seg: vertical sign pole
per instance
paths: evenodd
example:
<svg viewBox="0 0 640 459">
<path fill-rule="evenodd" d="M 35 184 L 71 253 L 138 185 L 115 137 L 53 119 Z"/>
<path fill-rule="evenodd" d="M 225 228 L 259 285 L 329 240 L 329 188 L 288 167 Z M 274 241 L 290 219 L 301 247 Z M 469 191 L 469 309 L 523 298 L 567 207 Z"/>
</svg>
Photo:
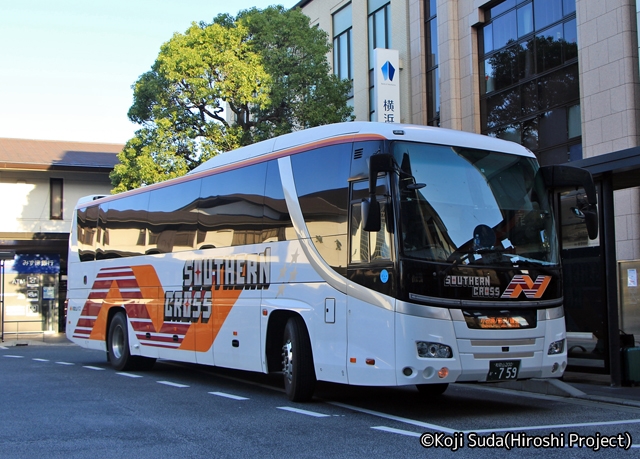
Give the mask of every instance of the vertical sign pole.
<svg viewBox="0 0 640 459">
<path fill-rule="evenodd" d="M 399 59 L 399 54 L 398 50 L 378 48 L 374 49 L 374 83 L 375 111 L 376 121 L 387 123 L 401 123 L 400 96 L 400 87 L 399 82 L 400 78 Z"/>
</svg>

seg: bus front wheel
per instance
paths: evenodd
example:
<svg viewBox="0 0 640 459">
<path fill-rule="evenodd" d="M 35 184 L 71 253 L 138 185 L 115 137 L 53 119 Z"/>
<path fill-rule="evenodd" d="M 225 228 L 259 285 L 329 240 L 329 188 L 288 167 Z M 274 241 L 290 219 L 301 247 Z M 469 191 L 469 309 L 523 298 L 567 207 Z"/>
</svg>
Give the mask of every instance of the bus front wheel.
<svg viewBox="0 0 640 459">
<path fill-rule="evenodd" d="M 284 332 L 282 349 L 284 382 L 285 390 L 288 397 L 291 401 L 298 402 L 302 402 L 310 400 L 314 392 L 316 380 L 310 339 L 303 320 L 300 316 L 295 316 L 288 319 Z"/>
</svg>

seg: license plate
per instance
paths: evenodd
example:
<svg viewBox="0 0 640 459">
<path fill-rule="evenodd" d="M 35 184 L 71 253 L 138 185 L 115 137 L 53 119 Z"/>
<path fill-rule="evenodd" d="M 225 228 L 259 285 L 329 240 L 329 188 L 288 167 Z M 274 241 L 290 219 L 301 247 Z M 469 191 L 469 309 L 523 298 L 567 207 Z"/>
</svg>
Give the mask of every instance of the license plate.
<svg viewBox="0 0 640 459">
<path fill-rule="evenodd" d="M 490 361 L 489 371 L 487 375 L 487 381 L 516 380 L 519 372 L 520 360 L 506 360 L 502 361 Z"/>
</svg>

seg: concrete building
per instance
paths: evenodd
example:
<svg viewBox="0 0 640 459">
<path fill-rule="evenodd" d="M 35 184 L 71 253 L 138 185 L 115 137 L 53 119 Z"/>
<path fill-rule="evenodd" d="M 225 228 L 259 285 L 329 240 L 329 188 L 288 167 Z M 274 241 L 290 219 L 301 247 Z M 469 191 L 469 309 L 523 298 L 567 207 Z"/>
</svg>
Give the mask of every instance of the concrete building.
<svg viewBox="0 0 640 459">
<path fill-rule="evenodd" d="M 31 140 L 1 138 L 0 143 L 0 208 L 0 246 L 4 267 L 4 289 L 2 315 L 3 333 L 56 332 L 63 327 L 61 310 L 66 292 L 66 261 L 73 208 L 80 197 L 93 194 L 110 194 L 111 186 L 109 175 L 117 161 L 117 155 L 124 145 Z"/>
<path fill-rule="evenodd" d="M 371 53 L 376 46 L 399 50 L 403 122 L 435 126 L 484 134 L 522 143 L 536 154 L 541 164 L 577 163 L 599 173 L 601 213 L 611 220 L 602 220 L 600 239 L 588 242 L 570 222 L 571 216 L 562 214 L 581 199 L 579 192 L 561 195 L 562 248 L 565 255 L 565 308 L 570 336 L 570 364 L 602 371 L 619 371 L 618 327 L 640 335 L 640 309 L 620 307 L 624 314 L 618 324 L 617 271 L 620 290 L 634 289 L 635 261 L 640 260 L 640 196 L 636 169 L 640 143 L 639 0 L 302 0 L 297 4 L 313 23 L 327 32 L 335 45 L 330 58 L 335 73 L 352 81 L 354 114 L 358 120 L 376 120 L 372 107 L 373 87 Z M 610 180 L 619 171 L 624 180 Z"/>
</svg>

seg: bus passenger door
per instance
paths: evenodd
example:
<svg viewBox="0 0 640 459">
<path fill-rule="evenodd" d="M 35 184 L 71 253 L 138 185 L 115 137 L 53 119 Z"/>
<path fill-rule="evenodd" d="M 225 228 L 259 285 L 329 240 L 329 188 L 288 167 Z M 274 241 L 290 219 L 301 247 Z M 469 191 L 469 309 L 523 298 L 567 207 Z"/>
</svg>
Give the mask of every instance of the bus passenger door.
<svg viewBox="0 0 640 459">
<path fill-rule="evenodd" d="M 394 302 L 393 297 L 395 288 L 394 247 L 393 219 L 390 203 L 390 186 L 388 177 L 378 177 L 376 194 L 381 210 L 381 229 L 376 232 L 365 231 L 361 211 L 362 199 L 368 195 L 368 181 L 352 182 L 351 193 L 349 240 L 349 249 L 347 313 L 348 333 L 347 364 L 349 384 L 384 385 L 396 385 L 395 373 Z"/>
</svg>

